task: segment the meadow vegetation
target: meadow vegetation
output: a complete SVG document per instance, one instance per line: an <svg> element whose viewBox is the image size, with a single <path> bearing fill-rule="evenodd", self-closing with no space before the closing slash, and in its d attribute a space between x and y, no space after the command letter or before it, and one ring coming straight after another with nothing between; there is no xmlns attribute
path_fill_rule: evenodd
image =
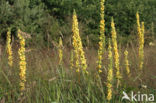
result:
<svg viewBox="0 0 156 103"><path fill-rule="evenodd" d="M59 60L58 51L56 50L44 48L27 48L28 52L26 52L26 59L27 65L26 76L27 82L26 80L25 90L23 95L21 95L19 83L20 82L19 71L19 59L17 51L18 48L14 45L13 52L14 52L13 56L14 60L13 59L14 64L12 68L8 65L7 55L4 48L2 53L0 65L1 70L0 75L1 98L1 102L4 101L7 103L54 103L91 103L106 103L107 89L106 82L107 84L107 71L103 70L103 72L100 76L100 78L97 78L97 70L96 68L97 66L95 61L97 60L97 51L94 49L85 49L86 56L87 60L89 74L85 77L81 74L79 79L77 73L74 68L70 68L71 64L70 63L70 55L71 50L67 48L63 48L63 63L61 67L59 64ZM119 49L120 55L120 64L121 72L123 76L120 88L116 89L115 84L113 87L113 95L111 103L122 103L121 100L122 96L122 91L126 91L128 94L131 91L140 91L143 93L152 93L156 95L156 69L155 71L156 63L156 57L153 55L156 55L156 46L152 47L145 47L145 57L143 71L141 74L138 71L138 64L137 49L139 49L135 47L123 48ZM126 48L130 54L128 54L130 73L130 78L127 75L124 58L124 54L123 53ZM108 52L105 52L105 58L103 64L107 70L109 60L107 60L108 56ZM145 85L147 88L142 87ZM127 103L127 101L124 102Z"/></svg>
<svg viewBox="0 0 156 103"><path fill-rule="evenodd" d="M60 1L50 0L45 1L43 0L14 0L1 0L0 3L0 32L1 36L0 41L0 103L127 103L131 102L138 103L146 103L146 101L134 101L122 100L124 90L128 95L133 91L137 93L150 94L156 95L156 52L155 27L156 19L153 17L156 15L152 10L156 9L152 3L156 3L154 0L147 1L131 0L129 4L128 4L122 0L118 1L108 0L91 1L85 0L80 0L71 2L64 0ZM127 7L124 11L122 7L124 5ZM147 9L141 9L143 5ZM150 8L152 13L147 12ZM156 96L155 99L152 103L156 102ZM118 6L118 10L114 9ZM97 12L94 11L98 8Z"/></svg>

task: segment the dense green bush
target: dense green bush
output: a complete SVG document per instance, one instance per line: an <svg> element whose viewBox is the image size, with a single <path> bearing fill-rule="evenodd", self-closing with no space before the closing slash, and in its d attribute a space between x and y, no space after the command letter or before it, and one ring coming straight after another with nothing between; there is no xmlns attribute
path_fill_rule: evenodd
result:
<svg viewBox="0 0 156 103"><path fill-rule="evenodd" d="M73 8L77 11L79 22L79 26L82 39L84 41L84 45L86 45L86 38L88 37L92 44L92 45L96 46L98 41L99 30L100 12L100 0L0 0L0 34L5 34L8 27L15 28L19 28L26 32L31 34L34 40L31 40L36 42L41 41L45 44L49 44L52 40L57 41L58 37L63 35L63 39L68 42L68 39L71 39L71 34L72 34L71 30L72 18ZM106 34L109 38L110 34L110 21L111 17L114 17L116 25L117 33L119 34L119 38L132 38L132 35L135 35L136 31L136 19L135 15L138 10L140 14L141 21L145 21L146 30L148 35L151 35L151 27L152 21L156 25L156 12L156 0L106 0L105 9L106 30ZM122 39L118 41L122 41Z"/></svg>

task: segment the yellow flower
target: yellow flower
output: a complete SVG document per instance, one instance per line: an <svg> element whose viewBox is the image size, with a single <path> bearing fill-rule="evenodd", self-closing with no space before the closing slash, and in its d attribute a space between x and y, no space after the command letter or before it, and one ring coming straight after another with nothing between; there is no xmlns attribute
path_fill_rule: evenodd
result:
<svg viewBox="0 0 156 103"><path fill-rule="evenodd" d="M9 28L9 31L7 33L7 41L6 45L8 56L8 63L11 68L13 64L12 48L11 45L11 32Z"/></svg>
<svg viewBox="0 0 156 103"><path fill-rule="evenodd" d="M101 71L103 70L99 70L99 73L103 72ZM100 66L100 65L99 64L99 66Z"/></svg>
<svg viewBox="0 0 156 103"><path fill-rule="evenodd" d="M80 68L82 68L83 72L87 73L87 69L86 71L87 67L87 65L84 51L83 50L82 42L79 34L78 23L76 12L74 10L73 17L73 23L72 28L73 36L73 40L74 54L75 58L74 58L76 62L75 65L77 72L80 72Z"/></svg>
<svg viewBox="0 0 156 103"><path fill-rule="evenodd" d="M114 22L113 17L112 20L111 24L112 30L111 32L112 36L112 40L114 52L114 59L116 71L117 84L117 88L120 84L120 80L122 77L120 73L119 62L119 56L117 42L117 36Z"/></svg>
<svg viewBox="0 0 156 103"><path fill-rule="evenodd" d="M76 72L80 72L80 69L77 69Z"/></svg>
<svg viewBox="0 0 156 103"><path fill-rule="evenodd" d="M102 72L101 68L102 70L102 62L103 58L102 60L103 57L105 45L105 33L104 35L105 31L105 26L104 13L104 6L105 0L101 0L100 4L101 6L101 10L100 17L101 15L100 26L100 30L99 43L98 56L98 60L97 62L98 66L97 68L99 72L100 74Z"/></svg>
<svg viewBox="0 0 156 103"><path fill-rule="evenodd" d="M128 60L128 51L126 49L124 53L125 57L125 64L128 77L129 76L130 76L129 61Z"/></svg>
<svg viewBox="0 0 156 103"><path fill-rule="evenodd" d="M108 57L109 63L108 68L107 81L107 99L109 102L112 98L112 88L113 74L113 62L112 64L113 59L112 55L112 51L111 48L112 50L111 44L109 39L109 44L108 51L109 49L108 53L109 51Z"/></svg>
<svg viewBox="0 0 156 103"><path fill-rule="evenodd" d="M20 41L20 47L18 51L19 56L20 60L19 64L20 70L20 75L19 73L20 77L20 85L19 83L21 91L23 91L25 89L26 75L26 64L25 51L25 40L20 33L20 30L18 30L18 37Z"/></svg>
<svg viewBox="0 0 156 103"><path fill-rule="evenodd" d="M144 62L144 22L142 22L142 28L140 25L139 13L137 11L136 15L137 21L137 25L138 37L139 41L138 39L139 43L139 70L142 70Z"/></svg>
<svg viewBox="0 0 156 103"><path fill-rule="evenodd" d="M60 36L59 43L59 65L62 65L62 59L63 55L62 51L63 45L61 37Z"/></svg>

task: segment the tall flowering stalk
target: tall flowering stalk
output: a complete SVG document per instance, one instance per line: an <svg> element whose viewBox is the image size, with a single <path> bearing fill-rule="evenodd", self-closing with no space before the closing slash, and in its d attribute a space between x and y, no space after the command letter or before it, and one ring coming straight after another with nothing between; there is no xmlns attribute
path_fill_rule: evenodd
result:
<svg viewBox="0 0 156 103"><path fill-rule="evenodd" d="M102 70L102 62L103 58L102 60L103 57L105 45L105 33L104 35L105 30L105 26L104 13L104 6L105 0L101 0L100 4L101 6L101 10L100 8L101 12L101 15L100 13L101 18L100 23L100 32L99 41L100 39L99 44L98 57L98 61L97 62L98 66L97 69L98 67L98 72L101 73L102 72L101 68Z"/></svg>
<svg viewBox="0 0 156 103"><path fill-rule="evenodd" d="M125 60L126 72L129 78L130 74L130 71L128 58L128 51L126 49L124 52Z"/></svg>
<svg viewBox="0 0 156 103"><path fill-rule="evenodd" d="M13 64L12 48L11 45L11 33L10 28L7 33L7 41L6 45L8 56L8 63L11 68Z"/></svg>
<svg viewBox="0 0 156 103"><path fill-rule="evenodd" d="M62 65L62 61L63 55L62 51L63 45L61 37L60 36L59 43L59 51L58 49L59 53L59 65Z"/></svg>
<svg viewBox="0 0 156 103"><path fill-rule="evenodd" d="M110 40L109 41L108 54L108 58L109 62L108 69L107 82L107 99L109 102L112 98L112 88L113 74L113 61L112 52L112 48Z"/></svg>
<svg viewBox="0 0 156 103"><path fill-rule="evenodd" d="M78 24L76 12L74 10L73 17L73 22L72 26L73 38L73 42L72 43L74 48L74 52L75 58L74 56L75 62L75 67L77 72L81 71L80 70L80 63L79 58L78 45L78 40L77 40L79 33Z"/></svg>
<svg viewBox="0 0 156 103"><path fill-rule="evenodd" d="M87 65L84 51L83 50L81 39L80 37L79 40L79 49L80 55L81 67L84 73L88 73L86 69L87 69Z"/></svg>
<svg viewBox="0 0 156 103"><path fill-rule="evenodd" d="M73 42L74 52L75 58L76 64L75 62L76 71L79 72L80 72L80 68L82 68L83 72L87 73L87 69L86 71L87 67L87 65L84 51L83 50L82 42L79 34L78 23L77 16L75 11L74 9L73 18L73 23L72 27L73 37Z"/></svg>
<svg viewBox="0 0 156 103"><path fill-rule="evenodd" d="M137 11L136 15L137 21L137 25L138 37L139 41L138 39L139 43L139 70L142 70L144 62L144 22L142 22L142 26L140 26L140 21L139 14Z"/></svg>
<svg viewBox="0 0 156 103"><path fill-rule="evenodd" d="M122 77L120 73L119 60L118 46L117 43L117 36L114 22L113 17L112 20L111 25L112 29L111 33L112 35L112 39L114 54L114 59L116 71L117 87L120 85L120 80Z"/></svg>
<svg viewBox="0 0 156 103"><path fill-rule="evenodd" d="M20 84L20 89L21 91L25 90L26 75L26 63L25 50L25 40L20 33L20 30L18 30L18 37L20 41L20 47L18 51L19 56L20 60L19 64L20 68L20 75L19 73L20 77L20 83L19 86Z"/></svg>

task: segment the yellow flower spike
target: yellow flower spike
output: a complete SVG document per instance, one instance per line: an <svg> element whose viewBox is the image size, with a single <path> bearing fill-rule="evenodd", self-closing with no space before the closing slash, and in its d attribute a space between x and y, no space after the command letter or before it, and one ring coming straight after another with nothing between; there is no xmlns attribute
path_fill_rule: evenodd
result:
<svg viewBox="0 0 156 103"><path fill-rule="evenodd" d="M78 70L77 68L76 72L80 72L79 68Z"/></svg>
<svg viewBox="0 0 156 103"><path fill-rule="evenodd" d="M62 65L62 61L63 55L62 51L63 45L61 37L60 36L59 43L59 51L58 49L59 53L59 65Z"/></svg>
<svg viewBox="0 0 156 103"><path fill-rule="evenodd" d="M74 9L73 18L73 23L72 27L73 37L73 41L74 53L75 59L74 57L76 64L75 62L76 71L79 72L80 72L80 68L82 68L83 72L86 73L87 73L87 69L86 71L87 67L87 65L84 51L83 50L82 42L79 34L78 23L77 16L75 11Z"/></svg>
<svg viewBox="0 0 156 103"><path fill-rule="evenodd" d="M141 27L140 25L140 21L139 14L137 11L136 15L137 21L137 25L138 37L139 41L138 39L139 43L139 70L142 70L144 62L144 23L143 21Z"/></svg>
<svg viewBox="0 0 156 103"><path fill-rule="evenodd" d="M120 73L119 62L119 56L117 42L117 36L114 22L113 17L112 20L111 25L112 29L111 32L112 36L112 40L114 53L114 59L116 71L117 87L117 89L120 84L120 80L122 77Z"/></svg>
<svg viewBox="0 0 156 103"><path fill-rule="evenodd" d="M26 75L26 63L25 50L25 40L20 33L20 30L18 30L18 37L20 41L20 47L18 51L19 56L20 60L19 64L20 70L20 75L19 73L20 79L20 83L19 86L20 84L20 89L21 91L25 90Z"/></svg>
<svg viewBox="0 0 156 103"><path fill-rule="evenodd" d="M11 68L13 64L12 48L11 45L11 33L10 28L7 33L7 41L6 45L8 57L8 63Z"/></svg>
<svg viewBox="0 0 156 103"><path fill-rule="evenodd" d="M145 28L144 30L145 26L144 28L144 22L141 22L142 26L141 24L142 28L141 26L142 34L143 38L144 36L144 32ZM143 41L145 40L143 39L142 39Z"/></svg>
<svg viewBox="0 0 156 103"><path fill-rule="evenodd" d="M98 55L98 59L97 63L98 67L97 68L99 73L103 72L102 71L101 68L102 70L102 62L103 58L102 60L103 57L105 45L105 26L104 13L104 6L105 0L101 0L100 4L101 6L101 10L100 8L101 13L100 14L101 18L100 23L100 32L99 41L100 39L99 44Z"/></svg>
<svg viewBox="0 0 156 103"><path fill-rule="evenodd" d="M128 58L128 51L126 49L124 52L125 60L126 72L128 76L129 78L130 76L130 71Z"/></svg>
<svg viewBox="0 0 156 103"><path fill-rule="evenodd" d="M79 32L78 28L76 26L78 25L76 13L74 10L73 17L73 22L72 26L73 38L73 42L72 43L74 48L74 52L75 58L74 56L75 62L75 67L77 72L79 72L79 63L80 65L79 60L78 45L77 42L78 42L77 37L77 35Z"/></svg>
<svg viewBox="0 0 156 103"><path fill-rule="evenodd" d="M108 55L109 64L108 67L107 82L107 99L109 102L112 98L112 88L113 74L113 63L112 50L111 43L109 39Z"/></svg>

